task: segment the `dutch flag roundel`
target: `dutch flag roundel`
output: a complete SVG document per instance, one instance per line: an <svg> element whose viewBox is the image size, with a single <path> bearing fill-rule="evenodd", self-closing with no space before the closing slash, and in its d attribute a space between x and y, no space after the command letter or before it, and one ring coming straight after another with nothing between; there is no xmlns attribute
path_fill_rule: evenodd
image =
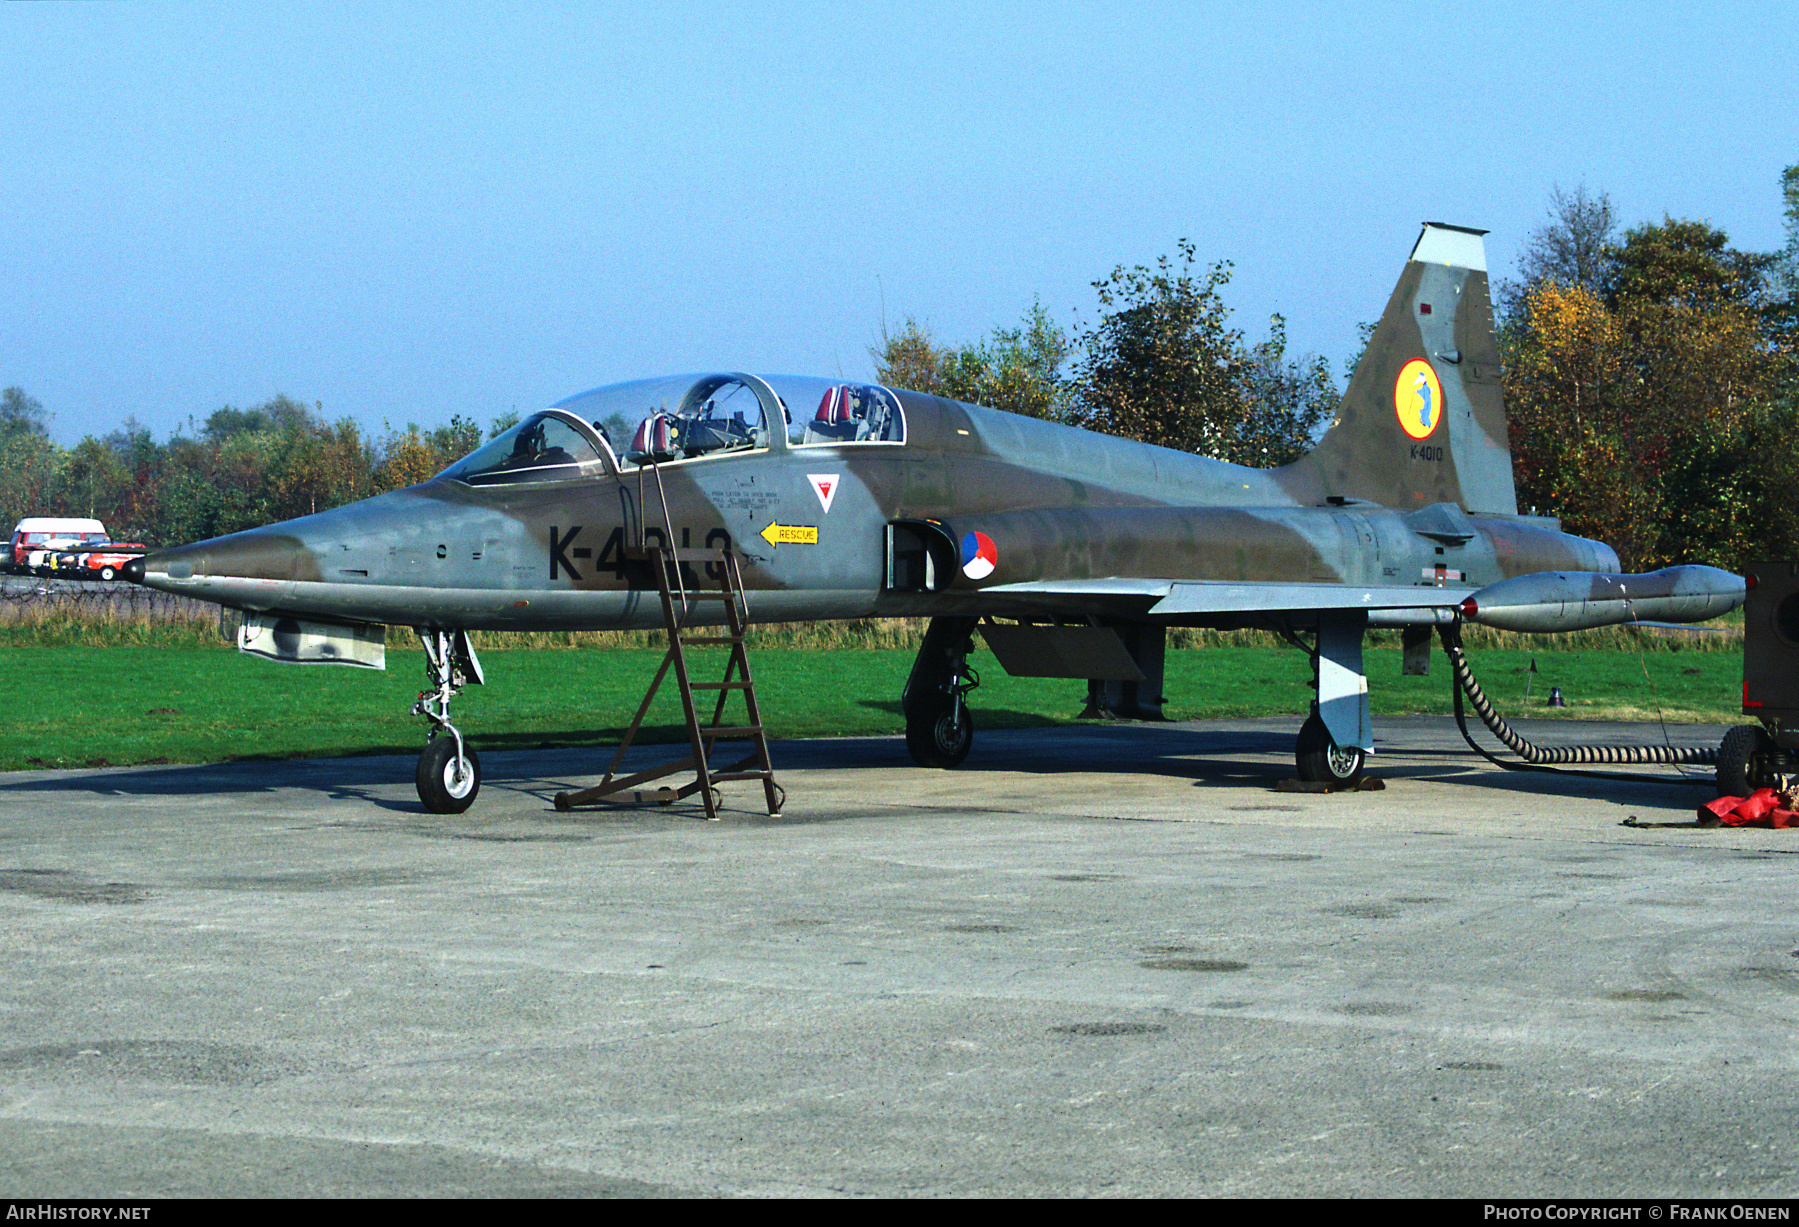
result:
<svg viewBox="0 0 1799 1227"><path fill-rule="evenodd" d="M961 544L961 560L963 573L970 579L980 580L993 573L997 564L997 549L992 539L983 533L976 531L965 534Z"/></svg>

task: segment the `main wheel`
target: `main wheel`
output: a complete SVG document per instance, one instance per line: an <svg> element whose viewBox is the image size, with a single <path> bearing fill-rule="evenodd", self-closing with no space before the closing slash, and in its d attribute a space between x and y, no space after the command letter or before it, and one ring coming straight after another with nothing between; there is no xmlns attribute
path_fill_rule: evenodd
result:
<svg viewBox="0 0 1799 1227"><path fill-rule="evenodd" d="M464 743L465 770L459 770L456 739L450 736L432 738L420 756L416 776L416 788L421 801L429 812L440 814L455 814L465 812L478 796L480 785L480 765L477 753Z"/></svg>
<svg viewBox="0 0 1799 1227"><path fill-rule="evenodd" d="M1341 785L1353 784L1362 775L1365 764L1364 751L1358 747L1340 747L1333 740L1321 716L1314 712L1303 725L1296 742L1296 764L1299 778L1304 781Z"/></svg>
<svg viewBox="0 0 1799 1227"><path fill-rule="evenodd" d="M1769 739L1760 725L1735 726L1726 732L1721 744L1716 769L1716 785L1720 796L1746 797L1756 790L1761 773L1754 761L1755 756L1770 748Z"/></svg>
<svg viewBox="0 0 1799 1227"><path fill-rule="evenodd" d="M908 716L906 736L907 747L916 764L927 767L950 768L958 766L966 757L972 745L973 731L972 717L965 702L956 702L948 696L940 696Z"/></svg>

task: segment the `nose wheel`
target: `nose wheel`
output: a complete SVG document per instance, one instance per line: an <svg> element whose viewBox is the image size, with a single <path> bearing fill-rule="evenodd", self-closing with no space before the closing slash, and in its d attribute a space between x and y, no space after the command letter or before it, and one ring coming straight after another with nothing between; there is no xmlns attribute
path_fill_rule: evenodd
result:
<svg viewBox="0 0 1799 1227"><path fill-rule="evenodd" d="M460 737L440 736L432 739L421 754L416 771L416 787L419 796L429 813L454 814L465 812L474 802L480 790L480 762L477 753L470 747L459 744Z"/></svg>
<svg viewBox="0 0 1799 1227"><path fill-rule="evenodd" d="M979 685L979 675L966 663L973 646L972 635L977 619L963 616L939 616L930 622L900 701L906 722L906 744L911 757L921 767L954 768L963 762L972 746L974 726L967 704L967 693Z"/></svg>
<svg viewBox="0 0 1799 1227"><path fill-rule="evenodd" d="M420 693L411 714L423 716L431 725L428 742L418 761L415 778L416 791L427 811L439 814L465 813L480 793L480 764L478 755L448 718L450 701L466 686L483 684L482 671L465 631L417 630L424 652L430 687Z"/></svg>

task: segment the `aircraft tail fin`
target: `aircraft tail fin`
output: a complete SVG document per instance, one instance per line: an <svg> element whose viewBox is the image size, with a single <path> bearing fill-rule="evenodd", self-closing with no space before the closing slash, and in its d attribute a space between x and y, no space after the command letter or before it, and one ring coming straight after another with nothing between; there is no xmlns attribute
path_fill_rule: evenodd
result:
<svg viewBox="0 0 1799 1227"><path fill-rule="evenodd" d="M1363 499L1406 511L1451 502L1473 513L1517 514L1516 503L1482 231L1438 223L1426 223L1330 425L1312 453L1279 471L1281 483L1304 502L1335 498Z"/></svg>

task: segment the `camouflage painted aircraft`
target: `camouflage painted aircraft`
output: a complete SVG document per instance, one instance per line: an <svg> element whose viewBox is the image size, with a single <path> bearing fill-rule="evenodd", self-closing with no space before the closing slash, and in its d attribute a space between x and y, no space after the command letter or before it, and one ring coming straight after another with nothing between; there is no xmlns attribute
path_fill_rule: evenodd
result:
<svg viewBox="0 0 1799 1227"><path fill-rule="evenodd" d="M660 626L660 595L644 549L705 547L736 552L756 621L924 615L932 620L902 698L910 750L921 765L956 766L972 744L967 655L977 630L1011 674L1087 679L1093 703L1123 715L1159 719L1166 627L1271 628L1308 649L1316 671L1316 702L1297 737L1300 776L1344 783L1359 775L1373 743L1361 642L1369 626L1406 627L1407 668L1422 672L1433 626L1460 618L1523 630L1561 630L1641 619L1702 621L1742 602L1742 579L1702 566L1624 577L1607 545L1563 534L1553 518L1517 514L1481 231L1427 223L1334 418L1312 452L1285 468L1258 470L904 390L841 381L725 374L638 381L579 394L531 416L426 483L353 505L151 555L129 571L141 583L243 610L240 648L277 660L382 666L381 624L414 626L424 642L432 688L415 708L432 726L418 774L421 799L436 812L463 811L479 789L479 759L448 719L449 697L482 677L466 632Z"/></svg>

